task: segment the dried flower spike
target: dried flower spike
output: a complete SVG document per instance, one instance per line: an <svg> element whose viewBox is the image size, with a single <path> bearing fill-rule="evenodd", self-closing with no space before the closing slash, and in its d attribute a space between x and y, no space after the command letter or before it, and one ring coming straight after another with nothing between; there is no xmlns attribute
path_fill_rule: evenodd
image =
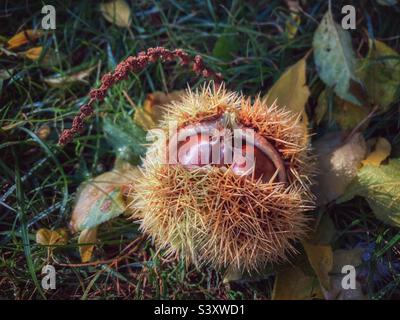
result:
<svg viewBox="0 0 400 320"><path fill-rule="evenodd" d="M59 139L59 144L64 145L72 141L73 137L84 129L84 120L94 114L93 105L95 101L103 101L108 90L115 84L127 78L130 72L136 73L142 70L150 63L160 60L164 62L172 60L176 58L180 60L180 65L189 65L192 61L192 69L196 74L215 79L216 84L222 82L222 77L220 73L217 73L205 66L201 56L195 56L193 60L186 52L181 49L169 50L162 47L148 48L146 52L141 52L136 56L130 56L120 63L117 66L113 73L108 73L102 76L100 88L92 89L89 94L90 100L81 107L77 116L73 119L72 128L63 131Z"/></svg>

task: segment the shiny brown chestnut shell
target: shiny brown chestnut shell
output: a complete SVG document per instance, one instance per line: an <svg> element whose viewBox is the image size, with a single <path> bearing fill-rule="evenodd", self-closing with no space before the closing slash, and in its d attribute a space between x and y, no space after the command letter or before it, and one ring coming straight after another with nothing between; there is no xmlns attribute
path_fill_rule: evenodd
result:
<svg viewBox="0 0 400 320"><path fill-rule="evenodd" d="M201 122L182 127L177 132L169 141L169 148L177 148L173 155L176 155L175 162L186 168L190 169L209 166L231 168L232 172L240 176L250 177L253 179L261 179L265 182L286 182L286 173L284 163L280 155L266 138L255 132L252 140L249 137L249 130L254 130L241 125L236 130L242 137L241 148L233 148L232 141L233 130L224 126L221 118L215 120ZM248 173L246 160L249 153L253 153L254 164ZM231 159L234 161L225 162L226 145L230 146L229 150L232 154ZM216 151L220 153L215 157L212 155L217 144ZM229 143L223 143L229 139Z"/></svg>

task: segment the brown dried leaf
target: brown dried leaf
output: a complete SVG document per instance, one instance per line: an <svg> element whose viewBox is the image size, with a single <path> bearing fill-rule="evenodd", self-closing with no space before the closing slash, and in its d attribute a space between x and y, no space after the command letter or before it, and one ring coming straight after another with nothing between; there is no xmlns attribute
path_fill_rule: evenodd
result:
<svg viewBox="0 0 400 320"><path fill-rule="evenodd" d="M63 228L52 230L50 230L46 228L42 228L37 231L36 236L36 242L39 244L48 246L57 245L63 245L67 244L68 240L68 233L67 229Z"/></svg>
<svg viewBox="0 0 400 320"><path fill-rule="evenodd" d="M148 95L144 103L142 108L136 108L134 116L134 122L142 127L143 129L148 130L156 128L163 115L165 110L165 106L174 101L179 101L184 91L174 91L170 93L164 93L160 91L155 92Z"/></svg>

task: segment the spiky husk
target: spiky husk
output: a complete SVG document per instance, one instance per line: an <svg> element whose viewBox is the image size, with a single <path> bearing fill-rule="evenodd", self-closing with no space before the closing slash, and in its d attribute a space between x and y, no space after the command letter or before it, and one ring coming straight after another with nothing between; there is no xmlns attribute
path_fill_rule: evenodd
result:
<svg viewBox="0 0 400 320"><path fill-rule="evenodd" d="M165 249L170 254L182 254L188 262L199 264L205 263L217 268L233 265L239 269L251 271L268 263L284 261L288 256L296 251L293 244L304 237L308 230L309 217L305 212L312 208L313 200L309 190L313 168L307 143L307 132L299 123L298 118L274 105L269 107L258 97L254 103L239 94L227 91L223 86L215 90L210 84L195 92L188 90L182 101L171 104L160 127L167 133L170 121L175 121L181 127L221 115L225 112L234 113L237 123L252 128L267 139L281 155L285 164L288 182L268 183L235 175L231 170L208 166L190 170L180 165L163 164L166 148L165 141L159 140L150 145L142 167L143 176L135 182L135 192L131 194L131 208L134 218L140 219L142 230L152 236L158 246Z"/></svg>

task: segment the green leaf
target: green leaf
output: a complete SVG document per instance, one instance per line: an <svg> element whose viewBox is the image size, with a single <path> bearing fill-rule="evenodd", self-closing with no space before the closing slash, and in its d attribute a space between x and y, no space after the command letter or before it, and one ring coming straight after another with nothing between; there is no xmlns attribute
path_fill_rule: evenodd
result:
<svg viewBox="0 0 400 320"><path fill-rule="evenodd" d="M398 94L400 87L400 55L394 50L382 42L375 40L370 40L370 49L367 57L360 62L361 66L359 71L359 75L363 80L367 90L370 103L379 105L382 111L387 111L389 106L398 98Z"/></svg>
<svg viewBox="0 0 400 320"><path fill-rule="evenodd" d="M324 16L314 35L313 41L314 59L319 76L325 84L332 88L337 95L343 99L357 105L363 105L365 102L365 92L362 84L355 74L356 60L352 47L351 40L349 33L341 28L338 24L334 22L331 12L329 10Z"/></svg>
<svg viewBox="0 0 400 320"><path fill-rule="evenodd" d="M213 56L220 59L224 61L230 61L238 50L240 46L237 35L233 27L229 27L224 30L222 35L218 37L213 49Z"/></svg>
<svg viewBox="0 0 400 320"><path fill-rule="evenodd" d="M400 159L391 159L387 165L373 166L375 165L368 165L364 166L358 171L357 178L347 189L343 196L336 201L340 203L350 200L356 195L364 197L370 206L377 218L384 222L393 226L400 227Z"/></svg>
<svg viewBox="0 0 400 320"><path fill-rule="evenodd" d="M123 117L112 120L109 118L105 118L103 128L107 140L114 150L118 159L134 164L139 164L146 151L145 142L146 144L146 131L132 121L134 120L127 117Z"/></svg>

